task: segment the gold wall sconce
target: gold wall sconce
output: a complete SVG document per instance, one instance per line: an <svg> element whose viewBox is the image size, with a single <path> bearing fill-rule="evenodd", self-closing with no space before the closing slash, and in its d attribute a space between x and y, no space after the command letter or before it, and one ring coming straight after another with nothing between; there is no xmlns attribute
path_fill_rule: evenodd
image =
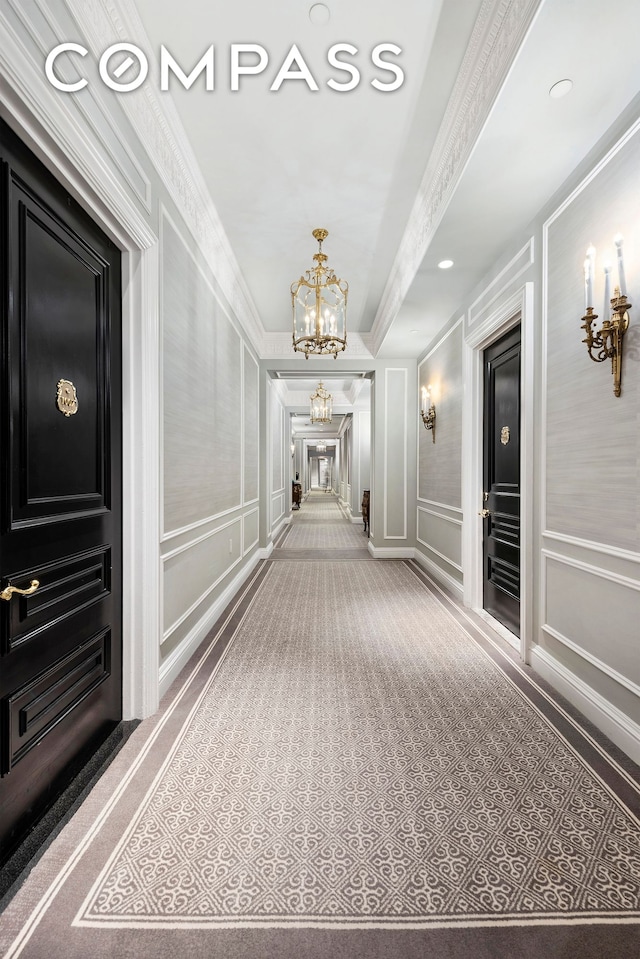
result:
<svg viewBox="0 0 640 959"><path fill-rule="evenodd" d="M421 415L425 428L432 431L432 440L435 444L435 432L436 412L431 395L431 386L421 388Z"/></svg>
<svg viewBox="0 0 640 959"><path fill-rule="evenodd" d="M623 238L618 234L613 238L617 253L618 283L610 298L611 266L607 263L604 267L604 317L601 330L593 332L592 323L599 318L593 307L594 298L595 250L591 245L587 250L587 257L584 263L585 285L585 313L581 327L586 332L586 338L581 341L586 344L590 358L597 363L610 359L614 381L614 395L618 398L621 394L621 378L623 339L629 325L629 310L632 304L628 301L624 292L626 285L622 250Z"/></svg>

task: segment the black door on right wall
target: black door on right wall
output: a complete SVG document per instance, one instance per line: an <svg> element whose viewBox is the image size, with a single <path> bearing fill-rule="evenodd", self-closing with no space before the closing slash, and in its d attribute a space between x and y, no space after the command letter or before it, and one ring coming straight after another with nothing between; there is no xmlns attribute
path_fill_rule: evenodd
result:
<svg viewBox="0 0 640 959"><path fill-rule="evenodd" d="M484 352L484 438L483 603L484 609L516 635L520 636L520 351L520 328L518 325Z"/></svg>

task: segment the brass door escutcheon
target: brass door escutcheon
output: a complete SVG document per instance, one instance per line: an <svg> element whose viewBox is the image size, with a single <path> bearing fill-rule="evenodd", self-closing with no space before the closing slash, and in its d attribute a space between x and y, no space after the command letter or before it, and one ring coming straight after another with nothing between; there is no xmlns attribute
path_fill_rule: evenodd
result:
<svg viewBox="0 0 640 959"><path fill-rule="evenodd" d="M0 599L10 601L13 594L22 595L31 595L37 590L40 584L38 580L34 579L31 582L30 587L26 589L21 589L10 585L0 592Z"/></svg>
<svg viewBox="0 0 640 959"><path fill-rule="evenodd" d="M56 406L67 417L69 417L78 411L78 405L77 392L75 386L71 381L64 379L60 379L57 384Z"/></svg>

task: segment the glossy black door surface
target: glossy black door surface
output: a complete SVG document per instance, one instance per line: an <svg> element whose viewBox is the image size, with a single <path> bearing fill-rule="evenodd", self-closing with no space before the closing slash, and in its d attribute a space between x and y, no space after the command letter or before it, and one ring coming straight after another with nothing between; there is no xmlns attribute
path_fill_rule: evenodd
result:
<svg viewBox="0 0 640 959"><path fill-rule="evenodd" d="M516 635L520 636L520 327L516 327L484 352L484 508L489 512L483 522L484 608Z"/></svg>
<svg viewBox="0 0 640 959"><path fill-rule="evenodd" d="M0 591L9 585L26 590L35 579L39 584L34 593L0 600L0 855L6 856L121 719L121 561L120 252L4 124L0 128L2 175L1 206L2 251L2 322Z"/></svg>

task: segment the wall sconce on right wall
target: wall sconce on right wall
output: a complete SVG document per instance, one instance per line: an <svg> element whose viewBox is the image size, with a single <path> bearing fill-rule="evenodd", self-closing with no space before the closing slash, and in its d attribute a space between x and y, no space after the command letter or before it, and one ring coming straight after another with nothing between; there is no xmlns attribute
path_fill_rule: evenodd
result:
<svg viewBox="0 0 640 959"><path fill-rule="evenodd" d="M626 287L622 249L623 237L618 233L613 240L617 252L618 284L614 289L613 295L610 299L610 282L611 264L604 264L604 319L601 329L594 333L591 327L592 322L598 318L593 309L593 296L595 265L595 249L591 245L587 250L587 257L584 263L585 285L585 313L581 327L586 333L586 338L582 342L586 344L590 358L596 363L611 359L614 382L614 395L618 398L621 394L621 377L623 338L629 326L629 315L628 310L632 307L624 292Z"/></svg>
<svg viewBox="0 0 640 959"><path fill-rule="evenodd" d="M425 428L432 431L432 440L435 444L435 433L436 411L431 396L431 386L421 388L421 395L422 399L421 406L421 415Z"/></svg>

